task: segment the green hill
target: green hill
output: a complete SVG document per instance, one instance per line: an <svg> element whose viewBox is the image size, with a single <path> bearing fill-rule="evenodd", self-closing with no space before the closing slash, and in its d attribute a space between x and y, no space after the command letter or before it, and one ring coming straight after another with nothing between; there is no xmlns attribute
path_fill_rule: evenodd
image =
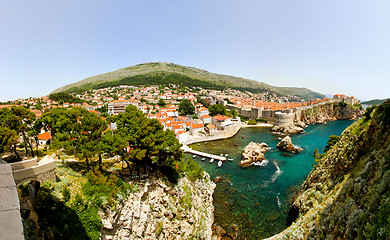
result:
<svg viewBox="0 0 390 240"><path fill-rule="evenodd" d="M361 103L361 104L374 105L378 105L383 103L387 100L389 99L374 99L372 100L366 101Z"/></svg>
<svg viewBox="0 0 390 240"><path fill-rule="evenodd" d="M141 64L129 67L87 78L78 82L57 89L52 93L63 92L79 92L93 89L123 85L145 85L149 84L153 85L172 84L176 84L186 86L195 86L214 89L224 89L229 87L235 89L253 92L253 93L272 92L282 96L285 95L295 95L307 99L318 98L322 98L325 96L305 88L276 87L260 82L232 76L212 73L197 68L184 66L171 63L154 62Z"/></svg>

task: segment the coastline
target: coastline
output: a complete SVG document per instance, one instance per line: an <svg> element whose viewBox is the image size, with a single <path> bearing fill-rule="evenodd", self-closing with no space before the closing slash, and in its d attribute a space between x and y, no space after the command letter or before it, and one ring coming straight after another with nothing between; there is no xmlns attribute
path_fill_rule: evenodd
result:
<svg viewBox="0 0 390 240"><path fill-rule="evenodd" d="M255 125L249 125L246 123L242 123L241 128L245 128L256 127L273 127L273 124L266 123L262 123Z"/></svg>

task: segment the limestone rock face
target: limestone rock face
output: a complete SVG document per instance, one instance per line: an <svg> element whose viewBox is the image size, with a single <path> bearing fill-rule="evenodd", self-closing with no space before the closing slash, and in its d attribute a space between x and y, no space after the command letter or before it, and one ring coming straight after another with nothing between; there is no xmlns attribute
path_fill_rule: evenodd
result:
<svg viewBox="0 0 390 240"><path fill-rule="evenodd" d="M317 124L317 123L321 124L327 122L327 121L344 120L350 119L353 120L358 118L364 114L364 109L360 109L349 105L344 106L339 104L327 104L319 106L312 109L307 109L309 110L302 111L301 117L301 121L307 124Z"/></svg>
<svg viewBox="0 0 390 240"><path fill-rule="evenodd" d="M245 167L247 167L251 165L256 162L261 162L261 161L265 160L265 158L264 154L267 150L269 146L265 143L260 143L250 142L243 150L242 156L242 160L240 162L240 166Z"/></svg>
<svg viewBox="0 0 390 240"><path fill-rule="evenodd" d="M291 138L288 136L286 136L275 146L280 149L288 152L297 153L301 151L302 151L302 149L298 147L295 147L292 142Z"/></svg>
<svg viewBox="0 0 390 240"><path fill-rule="evenodd" d="M150 179L143 183L139 183L139 189L133 193L121 204L114 209L107 209L98 213L102 221L103 227L101 233L101 239L189 239L193 238L206 239L212 239L212 225L214 221L214 217L213 194L215 186L214 182L210 180L209 175L205 172L205 178L194 182L189 181L187 178L180 178L178 184L174 185L159 178L155 179Z"/></svg>

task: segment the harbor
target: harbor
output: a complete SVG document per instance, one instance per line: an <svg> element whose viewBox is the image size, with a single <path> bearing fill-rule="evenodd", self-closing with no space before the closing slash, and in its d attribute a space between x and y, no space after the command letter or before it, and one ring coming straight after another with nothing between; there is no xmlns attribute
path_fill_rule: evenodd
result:
<svg viewBox="0 0 390 240"><path fill-rule="evenodd" d="M223 161L223 162L227 160L227 157L223 156L215 155L208 153L203 152L195 150L194 150L186 145L185 144L182 148L183 152L193 154L195 155L204 157L216 160L217 161Z"/></svg>

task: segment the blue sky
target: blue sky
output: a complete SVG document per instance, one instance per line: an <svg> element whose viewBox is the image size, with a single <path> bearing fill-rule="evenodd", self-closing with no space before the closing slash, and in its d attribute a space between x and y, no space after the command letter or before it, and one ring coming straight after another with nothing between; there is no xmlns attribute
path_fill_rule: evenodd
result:
<svg viewBox="0 0 390 240"><path fill-rule="evenodd" d="M288 86L305 87L326 94L342 93L355 96L361 99L386 98L390 96L390 0L365 1L355 0L329 0L323 1L301 0L294 1L284 0L196 1L104 1L94 0L88 1L14 0L1 2L0 11L0 83L0 101L44 95L59 87L95 75L144 62L159 61L197 67L213 72L232 75L256 80L277 86Z"/></svg>

